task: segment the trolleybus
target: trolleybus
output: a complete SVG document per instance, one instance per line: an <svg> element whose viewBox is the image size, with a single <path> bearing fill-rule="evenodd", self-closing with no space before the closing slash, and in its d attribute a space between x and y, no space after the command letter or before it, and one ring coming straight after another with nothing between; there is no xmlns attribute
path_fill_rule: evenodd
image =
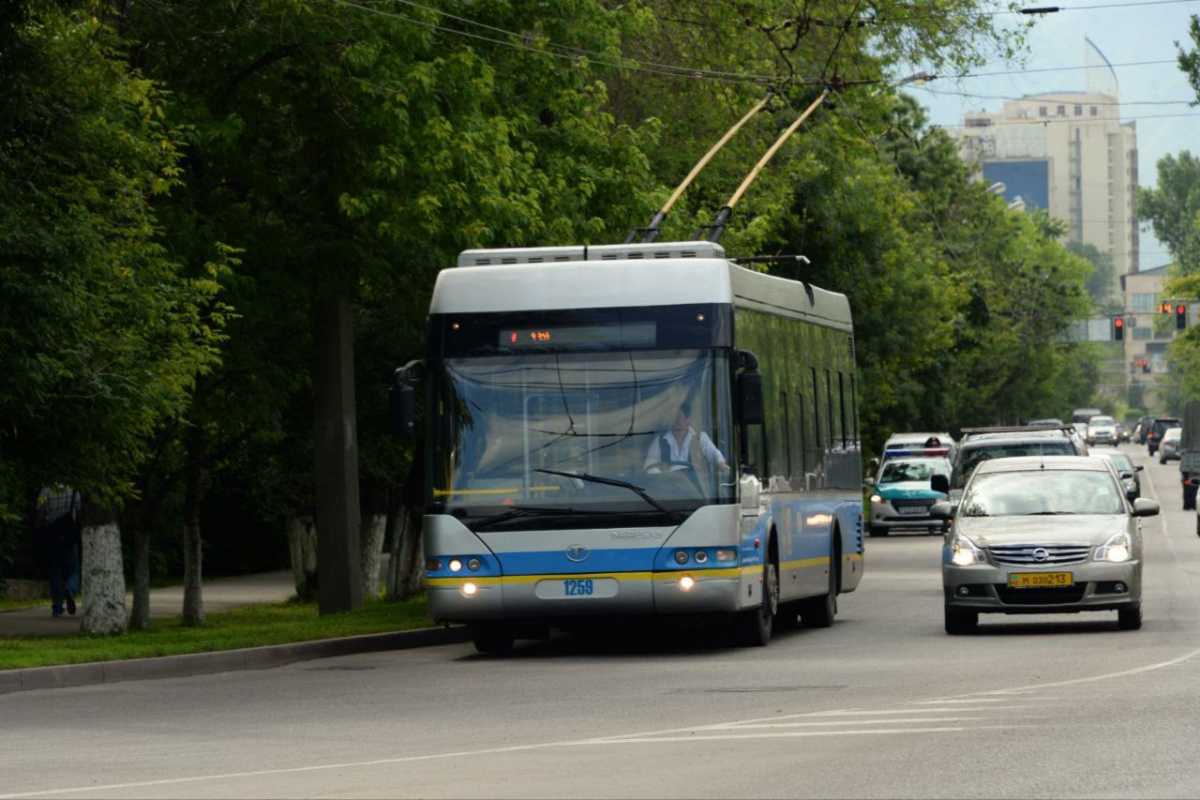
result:
<svg viewBox="0 0 1200 800"><path fill-rule="evenodd" d="M505 652L521 636L588 617L687 615L728 621L741 643L766 645L776 624L832 625L839 594L855 590L863 573L862 488L852 321L846 296L737 265L715 242L688 242L466 251L437 278L427 325L427 358L398 371L394 402L399 428L412 430L413 385L423 383L427 503L424 519L425 583L435 621L470 624L481 652ZM729 629L701 624L701 631Z"/></svg>

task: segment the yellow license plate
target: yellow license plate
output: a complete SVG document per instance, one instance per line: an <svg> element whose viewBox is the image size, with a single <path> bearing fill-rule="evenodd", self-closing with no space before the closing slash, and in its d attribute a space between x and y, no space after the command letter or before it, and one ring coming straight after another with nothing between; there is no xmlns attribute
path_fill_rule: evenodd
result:
<svg viewBox="0 0 1200 800"><path fill-rule="evenodd" d="M1073 572L1041 572L1039 573L1013 573L1008 576L1008 584L1010 588L1032 588L1061 587L1073 585Z"/></svg>

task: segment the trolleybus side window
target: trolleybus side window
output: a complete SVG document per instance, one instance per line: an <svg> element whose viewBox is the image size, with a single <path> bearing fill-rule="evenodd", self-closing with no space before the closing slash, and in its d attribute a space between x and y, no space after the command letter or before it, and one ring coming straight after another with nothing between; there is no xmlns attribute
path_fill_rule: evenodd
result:
<svg viewBox="0 0 1200 800"><path fill-rule="evenodd" d="M848 449L848 427L846 413L846 403L844 374L838 371L838 380L839 412L841 431L841 436L843 449Z"/></svg>
<svg viewBox="0 0 1200 800"><path fill-rule="evenodd" d="M831 449L835 446L837 437L835 431L835 411L832 388L832 374L830 370L826 368L825 373L826 394L828 407L827 423L828 421L828 441Z"/></svg>
<svg viewBox="0 0 1200 800"><path fill-rule="evenodd" d="M792 468L792 428L788 406L788 400L786 391L780 391L780 406L783 417L783 429L780 438L783 445L785 458L784 463L786 471L785 473L790 479L793 473Z"/></svg>
<svg viewBox="0 0 1200 800"><path fill-rule="evenodd" d="M820 454L823 449L820 408L820 396L817 370L814 366L810 368L812 383L813 415L815 436L814 445L817 451L818 464L822 456Z"/></svg>
<svg viewBox="0 0 1200 800"><path fill-rule="evenodd" d="M808 470L808 461L805 425L806 421L804 411L804 398L802 393L797 392L795 396L796 401L797 417L796 424L793 429L798 438L798 451L800 454L800 480L804 481L804 475Z"/></svg>

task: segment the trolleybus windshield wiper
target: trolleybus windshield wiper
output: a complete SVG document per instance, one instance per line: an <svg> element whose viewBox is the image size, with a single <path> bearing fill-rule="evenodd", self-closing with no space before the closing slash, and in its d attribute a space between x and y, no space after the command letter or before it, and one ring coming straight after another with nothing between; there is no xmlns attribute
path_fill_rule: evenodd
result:
<svg viewBox="0 0 1200 800"><path fill-rule="evenodd" d="M672 513L651 496L645 489L629 482L618 479L592 475L585 473L576 473L551 469L535 468L533 472L555 475L624 488L634 492L640 497L657 510L668 516Z"/></svg>

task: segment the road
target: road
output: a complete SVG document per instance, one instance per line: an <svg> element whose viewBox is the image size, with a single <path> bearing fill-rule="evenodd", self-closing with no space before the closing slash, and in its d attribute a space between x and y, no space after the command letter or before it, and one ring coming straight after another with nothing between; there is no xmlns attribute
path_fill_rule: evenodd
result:
<svg viewBox="0 0 1200 800"><path fill-rule="evenodd" d="M0 696L0 796L110 797L981 797L1196 797L1200 789L1195 757L1200 726L1200 546L1193 512L1182 512L1176 465L1159 466L1139 447L1125 446L1144 465L1143 493L1162 501L1164 514L1145 520L1145 625L1140 632L1119 632L1114 612L1046 617L983 617L978 635L952 638L942 632L939 537L900 536L869 540L866 576L858 592L842 597L838 623L830 629L782 633L765 649L697 648L663 636L565 637L523 646L509 659L479 658L468 645L333 659L262 671Z"/></svg>

